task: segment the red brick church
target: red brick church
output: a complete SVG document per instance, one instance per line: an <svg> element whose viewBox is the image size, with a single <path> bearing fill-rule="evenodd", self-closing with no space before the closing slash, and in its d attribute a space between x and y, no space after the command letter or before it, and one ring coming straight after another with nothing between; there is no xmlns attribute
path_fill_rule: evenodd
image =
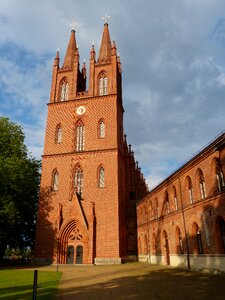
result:
<svg viewBox="0 0 225 300"><path fill-rule="evenodd" d="M65 57L61 67L58 51L54 60L50 97L47 120L44 150L42 161L42 171L39 206L36 234L35 259L37 263L84 264L113 264L137 258L137 234L136 201L144 197L147 191L146 185L140 169L135 161L131 146L127 144L123 126L122 73L120 58L117 53L115 41L111 42L108 24L105 22L98 58L93 44L91 48L89 64L89 86L86 90L86 80L87 72L85 62L80 69L79 58L79 51L76 43L75 30L72 30Z"/></svg>
<svg viewBox="0 0 225 300"><path fill-rule="evenodd" d="M216 269L225 270L225 132L219 136L149 193L142 174L130 145L127 144L123 126L122 73L120 58L117 53L115 41L111 42L107 21L104 27L98 58L93 44L90 52L88 90L86 86L87 72L85 62L80 70L78 47L76 43L75 30L72 30L65 57L61 67L58 51L54 61L46 130L44 152L42 160L42 171L39 206L36 235L35 254L36 262L42 264L54 263L65 264L116 264L131 260L136 260L182 267Z"/></svg>

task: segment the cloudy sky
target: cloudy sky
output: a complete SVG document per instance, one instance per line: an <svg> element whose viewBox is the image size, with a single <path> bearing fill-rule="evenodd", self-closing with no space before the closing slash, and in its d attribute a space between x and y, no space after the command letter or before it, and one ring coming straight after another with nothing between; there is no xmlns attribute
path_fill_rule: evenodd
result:
<svg viewBox="0 0 225 300"><path fill-rule="evenodd" d="M120 54L123 70L123 99L125 111L125 129L128 136L128 141L132 146L150 188L164 179L225 129L225 0L116 0L110 1L104 0L0 0L0 115L8 116L10 120L19 123L24 129L26 136L26 143L33 156L40 158L43 148L47 106L49 98L53 61L57 48L60 48L60 57L62 62L70 35L70 24L74 19L78 24L76 35L81 60L86 59L88 65L90 48L94 40L97 53L98 51L103 29L102 17L106 12L111 16L109 23L111 38L116 40L117 49Z"/></svg>

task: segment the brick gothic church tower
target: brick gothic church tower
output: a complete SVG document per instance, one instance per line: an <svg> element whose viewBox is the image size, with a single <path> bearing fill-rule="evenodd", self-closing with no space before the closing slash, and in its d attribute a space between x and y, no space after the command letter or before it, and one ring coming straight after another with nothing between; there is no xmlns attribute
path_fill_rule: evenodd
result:
<svg viewBox="0 0 225 300"><path fill-rule="evenodd" d="M64 61L60 68L59 63L59 53L57 52L54 62L50 97L47 120L44 151L42 162L42 173L38 217L36 233L35 258L37 263L85 263L105 264L112 263L118 263L137 257L136 201L145 195L147 191L145 183L138 164L134 159L134 154L130 146L127 146L126 137L123 133L123 117L121 65L115 42L111 43L108 26L105 22L99 54L97 60L93 44L90 54L89 79L89 88L86 92L86 67L84 62L81 71L79 64L79 52L76 44L75 31L72 30Z"/></svg>

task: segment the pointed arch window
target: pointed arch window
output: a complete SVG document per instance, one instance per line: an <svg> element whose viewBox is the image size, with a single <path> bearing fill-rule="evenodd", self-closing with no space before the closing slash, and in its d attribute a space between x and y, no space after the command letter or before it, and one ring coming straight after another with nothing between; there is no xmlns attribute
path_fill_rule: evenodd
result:
<svg viewBox="0 0 225 300"><path fill-rule="evenodd" d="M199 168L198 172L199 184L201 196L201 199L205 199L207 197L206 188L204 177L202 172Z"/></svg>
<svg viewBox="0 0 225 300"><path fill-rule="evenodd" d="M192 205L194 202L193 192L193 188L192 183L190 177L187 177L188 190L189 196L189 200Z"/></svg>
<svg viewBox="0 0 225 300"><path fill-rule="evenodd" d="M224 177L222 171L219 171L216 176L217 176L218 190L221 191L225 188L225 184Z"/></svg>
<svg viewBox="0 0 225 300"><path fill-rule="evenodd" d="M173 186L173 193L174 207L177 212L178 209L178 203L177 198L177 194L175 186Z"/></svg>
<svg viewBox="0 0 225 300"><path fill-rule="evenodd" d="M105 123L102 119L99 123L99 138L103 138L101 139L105 138Z"/></svg>
<svg viewBox="0 0 225 300"><path fill-rule="evenodd" d="M107 95L108 93L108 79L104 73L102 73L100 78L99 81L99 95Z"/></svg>
<svg viewBox="0 0 225 300"><path fill-rule="evenodd" d="M166 214L169 214L170 212L170 206L168 193L166 190L165 197L165 202Z"/></svg>
<svg viewBox="0 0 225 300"><path fill-rule="evenodd" d="M74 191L79 195L81 195L83 191L83 171L81 167L79 166L78 166L75 171L74 178Z"/></svg>
<svg viewBox="0 0 225 300"><path fill-rule="evenodd" d="M76 151L79 152L84 151L85 137L85 128L84 124L80 121L76 124Z"/></svg>
<svg viewBox="0 0 225 300"><path fill-rule="evenodd" d="M59 178L59 174L57 170L55 170L52 175L52 187L53 191L58 191L58 186Z"/></svg>
<svg viewBox="0 0 225 300"><path fill-rule="evenodd" d="M102 166L99 170L99 186L100 188L104 188L105 186L105 171L103 167Z"/></svg>
<svg viewBox="0 0 225 300"><path fill-rule="evenodd" d="M220 164L218 160L216 162L216 175L218 190L220 193L225 187L225 182L223 172Z"/></svg>
<svg viewBox="0 0 225 300"><path fill-rule="evenodd" d="M64 101L68 100L68 95L69 85L67 81L64 81L61 86L60 101Z"/></svg>
<svg viewBox="0 0 225 300"><path fill-rule="evenodd" d="M55 140L57 144L61 144L62 142L62 128L59 124L56 129L56 131Z"/></svg>

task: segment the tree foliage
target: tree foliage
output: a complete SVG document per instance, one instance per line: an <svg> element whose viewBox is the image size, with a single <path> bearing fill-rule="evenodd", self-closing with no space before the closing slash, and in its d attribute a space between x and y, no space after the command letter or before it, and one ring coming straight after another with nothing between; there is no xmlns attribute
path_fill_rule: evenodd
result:
<svg viewBox="0 0 225 300"><path fill-rule="evenodd" d="M33 247L36 217L37 213L40 172L40 162L30 156L24 142L25 137L21 126L14 123L10 122L8 118L1 117L0 120L0 258L2 257L7 245L14 248Z"/></svg>

